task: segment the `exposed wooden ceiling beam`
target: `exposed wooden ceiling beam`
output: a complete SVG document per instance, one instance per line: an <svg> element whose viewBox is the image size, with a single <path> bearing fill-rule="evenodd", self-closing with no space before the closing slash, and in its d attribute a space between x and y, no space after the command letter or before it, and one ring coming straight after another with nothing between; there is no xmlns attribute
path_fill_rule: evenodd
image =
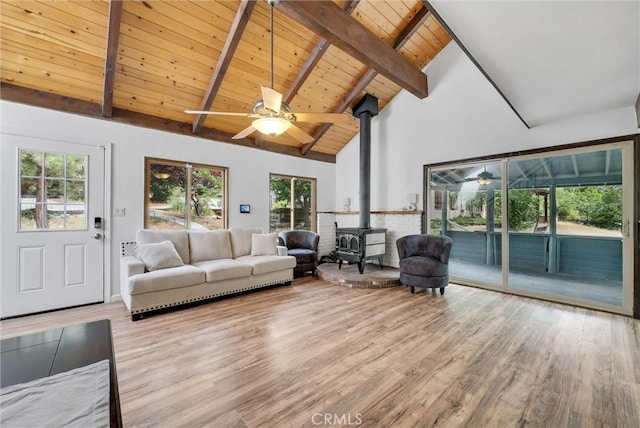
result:
<svg viewBox="0 0 640 428"><path fill-rule="evenodd" d="M96 102L92 102L68 97L2 82L0 82L0 99L59 111L78 114L98 117L102 116L102 105Z"/></svg>
<svg viewBox="0 0 640 428"><path fill-rule="evenodd" d="M531 129L529 125L516 109L497 84L488 74L457 36L427 0L422 0L426 7L431 10L435 18L443 28L478 69L485 77L521 121L528 129Z"/></svg>
<svg viewBox="0 0 640 428"><path fill-rule="evenodd" d="M223 81L231 61L256 4L256 0L242 0L236 13L235 17L228 34L219 59L217 63L199 110L209 110ZM194 134L199 134L207 115L199 114L194 120L192 128Z"/></svg>
<svg viewBox="0 0 640 428"><path fill-rule="evenodd" d="M100 103L77 99L0 82L0 99L74 114L78 114L98 119L127 124L178 134L193 136L190 124L173 120L117 108L112 108L112 114L109 118L102 116L102 107ZM232 139L233 134L215 129L202 127L199 137L219 142L255 148L254 139L249 137L239 140ZM298 157L302 156L298 148L269 142L265 142L257 148L267 151ZM314 152L304 158L331 163L336 163L336 155Z"/></svg>
<svg viewBox="0 0 640 428"><path fill-rule="evenodd" d="M416 31L422 26L431 15L427 8L421 7L414 16L401 31L392 44L393 49L398 50L402 48ZM362 95L362 93L370 83L374 80L378 73L375 69L369 69L359 80L348 94L334 111L336 113L342 113L358 98ZM331 128L332 124L326 123L320 126L313 134L313 141L303 146L301 151L305 156L324 134Z"/></svg>
<svg viewBox="0 0 640 428"><path fill-rule="evenodd" d="M314 48L294 79L285 92L283 96L283 102L289 104L308 78L315 68L318 63L329 48L331 44L328 40L321 38ZM350 0L343 7L346 12L350 14L356 9L360 1L361 0ZM266 137L262 134L256 137L256 146L265 141Z"/></svg>
<svg viewBox="0 0 640 428"><path fill-rule="evenodd" d="M107 45L105 58L104 77L102 105L102 116L109 117L112 115L113 101L113 95L115 80L117 57L119 41L122 10L122 0L110 0L109 7L107 41Z"/></svg>
<svg viewBox="0 0 640 428"><path fill-rule="evenodd" d="M288 104L297 93L314 69L331 44L327 39L322 38L316 45L307 59L299 71L291 85L287 89L283 97L283 101ZM345 4L344 9L350 15L356 8L360 0L351 0Z"/></svg>
<svg viewBox="0 0 640 428"><path fill-rule="evenodd" d="M288 16L327 40L364 64L375 69L381 74L418 97L423 98L427 96L427 79L425 74L346 12L338 5L330 1L315 0L305 1L286 0L279 3L277 9Z"/></svg>

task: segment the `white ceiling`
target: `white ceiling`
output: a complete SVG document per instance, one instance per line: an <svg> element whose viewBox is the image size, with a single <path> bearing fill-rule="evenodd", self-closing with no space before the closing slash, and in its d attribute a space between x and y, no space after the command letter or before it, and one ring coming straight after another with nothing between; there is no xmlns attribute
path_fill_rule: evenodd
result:
<svg viewBox="0 0 640 428"><path fill-rule="evenodd" d="M640 91L640 1L462 1L438 0L430 2L437 12L480 65L496 84L529 126L534 126L583 115L633 106Z"/></svg>

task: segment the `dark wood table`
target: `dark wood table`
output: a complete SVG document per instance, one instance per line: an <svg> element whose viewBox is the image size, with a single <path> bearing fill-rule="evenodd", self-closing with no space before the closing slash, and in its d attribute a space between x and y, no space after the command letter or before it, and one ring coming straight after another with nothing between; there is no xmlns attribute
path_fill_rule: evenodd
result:
<svg viewBox="0 0 640 428"><path fill-rule="evenodd" d="M109 319L86 323L68 326L2 340L0 344L0 387L23 383L64 372L108 359L110 370L110 427L122 427L117 379L110 323Z"/></svg>

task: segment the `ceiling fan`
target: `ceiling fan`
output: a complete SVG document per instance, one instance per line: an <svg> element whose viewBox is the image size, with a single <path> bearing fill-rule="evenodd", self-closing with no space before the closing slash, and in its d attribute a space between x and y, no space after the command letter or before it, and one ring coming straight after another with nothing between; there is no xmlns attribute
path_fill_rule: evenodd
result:
<svg viewBox="0 0 640 428"><path fill-rule="evenodd" d="M479 173L475 179L480 185L490 185L495 177L491 172L487 171L486 166L485 166L483 171Z"/></svg>
<svg viewBox="0 0 640 428"><path fill-rule="evenodd" d="M248 136L257 130L266 135L279 135L287 131L295 138L304 144L313 142L314 138L295 125L296 122L341 123L350 123L355 120L352 116L340 113L292 113L288 104L282 101L283 95L274 89L274 53L273 9L280 0L267 0L270 7L270 25L271 87L261 86L262 99L255 101L253 108L253 113L227 112L221 112L201 110L184 110L189 114L198 114L245 117L254 119L251 125L232 137L234 139L241 139Z"/></svg>
<svg viewBox="0 0 640 428"><path fill-rule="evenodd" d="M488 171L486 165L484 165L483 170L475 176L471 176L462 180L465 182L476 182L482 186L486 186L490 184L495 180L500 180L501 178Z"/></svg>

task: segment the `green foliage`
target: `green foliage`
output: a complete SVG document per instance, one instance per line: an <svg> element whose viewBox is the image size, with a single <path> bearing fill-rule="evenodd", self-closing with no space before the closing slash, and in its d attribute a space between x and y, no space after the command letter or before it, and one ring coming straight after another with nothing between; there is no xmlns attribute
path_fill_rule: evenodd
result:
<svg viewBox="0 0 640 428"><path fill-rule="evenodd" d="M272 176L270 182L272 223L271 230L275 230L284 224L288 224L287 228L302 229L309 229L310 225L309 221L312 208L312 182L311 180ZM293 207L293 218L284 219L283 210ZM291 195L291 190L292 180L294 196Z"/></svg>
<svg viewBox="0 0 640 428"><path fill-rule="evenodd" d="M474 217L464 216L460 215L450 220L453 222L462 226L479 225L485 225L486 223L486 219L482 217Z"/></svg>
<svg viewBox="0 0 640 428"><path fill-rule="evenodd" d="M507 212L508 222L510 230L523 230L529 227L534 221L539 212L538 210L539 202L539 196L530 190L519 190L511 189L508 193L508 210Z"/></svg>
<svg viewBox="0 0 640 428"><path fill-rule="evenodd" d="M192 172L191 205L192 213L197 216L206 216L212 214L212 209L211 205L214 199L220 199L222 195L222 178L220 172L206 169L194 168Z"/></svg>
<svg viewBox="0 0 640 428"><path fill-rule="evenodd" d="M185 199L184 195L180 189L174 188L171 193L170 202L171 210L178 212L184 212L185 204Z"/></svg>
<svg viewBox="0 0 640 428"><path fill-rule="evenodd" d="M556 189L556 198L558 219L606 229L614 230L620 227L622 220L622 185L600 185L598 186L564 187ZM543 197L538 196L532 189L510 189L508 193L508 210L507 214L510 230L518 231L530 229L538 216L544 213ZM474 212L481 211L486 203L486 192L480 190L474 197L466 199L465 210L471 215L461 215L451 220L463 226L472 225L482 225L486 223L485 219L472 216ZM495 226L500 227L501 222L502 196L500 191L495 191ZM460 196L459 192L449 192L449 198Z"/></svg>
<svg viewBox="0 0 640 428"><path fill-rule="evenodd" d="M270 185L274 203L273 203L272 208L276 206L283 207L288 207L291 200L291 178L272 177ZM310 203L311 199L311 184L310 180L296 179L294 181L294 192L295 200L293 201L297 207L303 207Z"/></svg>
<svg viewBox="0 0 640 428"><path fill-rule="evenodd" d="M164 203L168 201L173 189L174 185L168 181L164 180L158 179L152 176L150 186L149 194L151 202L158 203Z"/></svg>
<svg viewBox="0 0 640 428"><path fill-rule="evenodd" d="M588 186L561 188L557 190L557 197L558 215L559 219L576 222L601 228L613 230L619 228L622 221L622 186L618 185L602 185L598 186Z"/></svg>

